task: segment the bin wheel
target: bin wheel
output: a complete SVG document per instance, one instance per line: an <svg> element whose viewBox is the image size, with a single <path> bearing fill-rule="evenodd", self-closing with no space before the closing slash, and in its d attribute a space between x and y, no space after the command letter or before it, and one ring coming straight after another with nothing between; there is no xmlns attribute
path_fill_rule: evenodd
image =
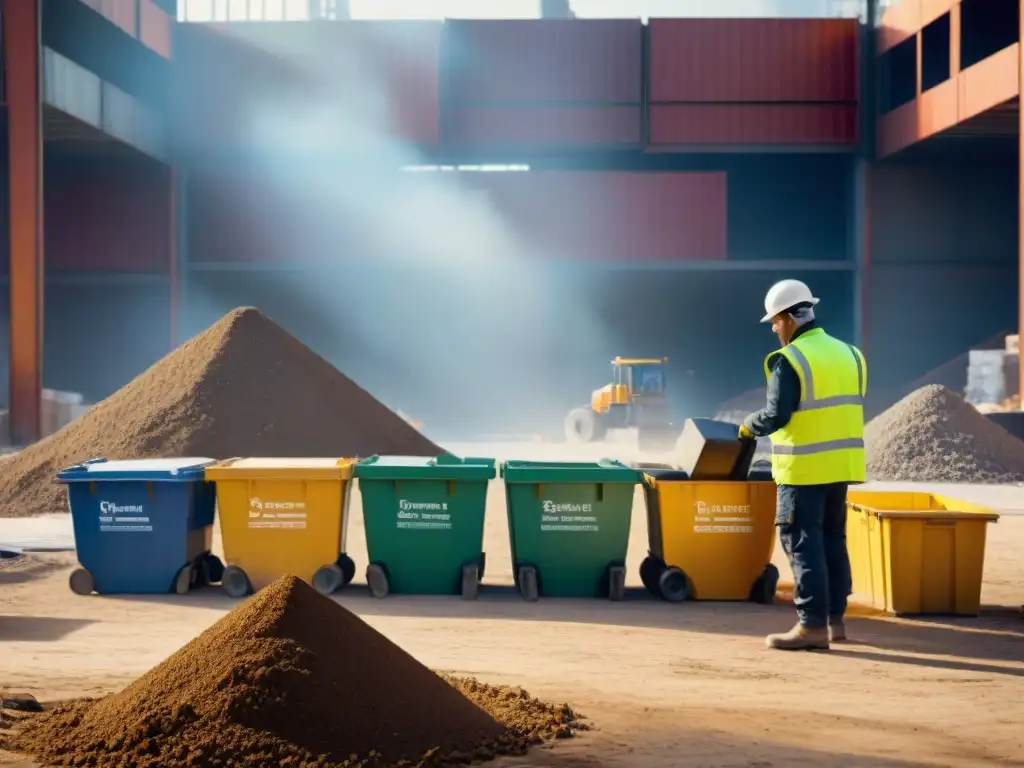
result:
<svg viewBox="0 0 1024 768"><path fill-rule="evenodd" d="M93 576L90 572L80 567L73 570L69 576L69 586L72 592L78 595L87 596L93 593L95 588Z"/></svg>
<svg viewBox="0 0 1024 768"><path fill-rule="evenodd" d="M772 564L767 564L762 573L755 581L751 588L750 599L753 602L765 605L774 605L780 575L777 567Z"/></svg>
<svg viewBox="0 0 1024 768"><path fill-rule="evenodd" d="M538 575L535 567L531 566L523 566L518 569L518 584L521 595L526 601L531 602L537 601L539 597Z"/></svg>
<svg viewBox="0 0 1024 768"><path fill-rule="evenodd" d="M672 566L665 569L658 578L659 593L664 600L673 603L680 603L689 599L690 593L687 575L680 568Z"/></svg>
<svg viewBox="0 0 1024 768"><path fill-rule="evenodd" d="M461 595L464 600L477 600L480 583L480 570L478 565L474 563L462 566Z"/></svg>
<svg viewBox="0 0 1024 768"><path fill-rule="evenodd" d="M382 599L388 596L389 592L389 580L384 566L372 562L366 569L366 579L371 593L375 598Z"/></svg>
<svg viewBox="0 0 1024 768"><path fill-rule="evenodd" d="M336 565L341 569L343 576L341 587L347 586L354 578L356 571L356 566L354 560L345 553L341 553L336 560Z"/></svg>
<svg viewBox="0 0 1024 768"><path fill-rule="evenodd" d="M608 596L611 601L620 601L624 599L625 593L625 588L626 570L624 566L610 566L608 569Z"/></svg>
<svg viewBox="0 0 1024 768"><path fill-rule="evenodd" d="M650 555L642 561L639 571L641 580L647 592L656 597L660 597L659 578L666 568L666 564L659 558Z"/></svg>
<svg viewBox="0 0 1024 768"><path fill-rule="evenodd" d="M220 583L223 577L225 568L223 563L217 556L207 553L200 558L198 566L199 580L199 585L207 585Z"/></svg>
<svg viewBox="0 0 1024 768"><path fill-rule="evenodd" d="M252 593L252 585L247 575L244 570L236 566L226 566L223 572L221 580L221 586L228 595L234 598L242 598Z"/></svg>
<svg viewBox="0 0 1024 768"><path fill-rule="evenodd" d="M181 595L187 594L194 584L197 578L196 568L194 564L190 563L184 566L177 572L171 585L170 591L174 594Z"/></svg>
<svg viewBox="0 0 1024 768"><path fill-rule="evenodd" d="M335 564L323 566L316 571L312 578L312 585L320 594L330 595L343 585L344 575L342 568Z"/></svg>
<svg viewBox="0 0 1024 768"><path fill-rule="evenodd" d="M481 553L479 560L479 564L478 573L479 579L482 583L484 576L486 564L486 553Z"/></svg>

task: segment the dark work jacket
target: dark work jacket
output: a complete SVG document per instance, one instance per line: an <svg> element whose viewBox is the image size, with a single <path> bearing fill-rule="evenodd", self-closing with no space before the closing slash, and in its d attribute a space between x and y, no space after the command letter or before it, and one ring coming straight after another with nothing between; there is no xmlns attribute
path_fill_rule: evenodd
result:
<svg viewBox="0 0 1024 768"><path fill-rule="evenodd" d="M767 386L767 402L765 408L747 417L743 424L757 437L765 437L785 427L789 422L800 401L801 393L801 385L798 375L784 355L776 354L771 364L771 374ZM818 326L813 321L801 327L795 332L792 341Z"/></svg>

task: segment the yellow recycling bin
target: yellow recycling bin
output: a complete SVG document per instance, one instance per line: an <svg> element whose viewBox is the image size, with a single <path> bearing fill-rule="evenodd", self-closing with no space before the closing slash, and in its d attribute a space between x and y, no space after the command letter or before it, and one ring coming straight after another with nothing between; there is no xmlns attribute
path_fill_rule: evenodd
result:
<svg viewBox="0 0 1024 768"><path fill-rule="evenodd" d="M242 597L286 574L293 574L311 584L321 593L328 594L349 583L355 574L355 564L344 551L350 480L356 460L332 458L235 458L206 467L205 479L215 483L225 567L221 585L232 597Z"/></svg>
<svg viewBox="0 0 1024 768"><path fill-rule="evenodd" d="M671 602L690 600L752 601L765 604L774 602L779 576L778 569L771 562L775 541L776 484L770 481L691 481L685 472L650 470L643 475L648 522L649 552L640 569L641 579L649 592Z"/></svg>
<svg viewBox="0 0 1024 768"><path fill-rule="evenodd" d="M873 607L897 615L932 614L977 615L980 607L987 526L1000 518L993 510L974 504L929 493L911 492L851 491L848 495L847 537L853 575L853 588L856 596L869 599Z"/></svg>

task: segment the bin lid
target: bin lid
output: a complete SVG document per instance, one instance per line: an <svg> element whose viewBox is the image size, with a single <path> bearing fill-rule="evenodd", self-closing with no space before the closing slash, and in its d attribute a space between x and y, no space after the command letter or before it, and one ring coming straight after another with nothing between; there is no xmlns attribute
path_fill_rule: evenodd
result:
<svg viewBox="0 0 1024 768"><path fill-rule="evenodd" d="M563 462L546 462L522 460L511 460L503 462L501 466L501 475L507 483L541 483L545 484L560 483L622 483L635 484L640 481L640 472L616 460L610 459L601 459L600 461L575 463Z"/></svg>
<svg viewBox="0 0 1024 768"><path fill-rule="evenodd" d="M355 477L364 479L387 480L417 479L421 480L464 481L484 481L492 479L497 475L495 459L474 457L459 457L446 453L435 457L405 456L373 456L359 462L355 469Z"/></svg>
<svg viewBox="0 0 1024 768"><path fill-rule="evenodd" d="M306 480L323 479L349 479L355 460L350 458L326 457L247 457L235 458L220 462L206 468L206 480L250 479Z"/></svg>
<svg viewBox="0 0 1024 768"><path fill-rule="evenodd" d="M191 482L203 479L205 467L214 463L215 459L203 457L177 457L167 458L132 460L109 460L101 458L91 460L65 468L58 473L57 478L60 482L129 481L155 482L160 481Z"/></svg>

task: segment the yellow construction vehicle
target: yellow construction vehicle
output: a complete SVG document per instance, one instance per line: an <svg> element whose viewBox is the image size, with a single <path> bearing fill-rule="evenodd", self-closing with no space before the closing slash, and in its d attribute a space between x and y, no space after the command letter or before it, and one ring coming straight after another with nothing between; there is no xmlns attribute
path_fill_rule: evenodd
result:
<svg viewBox="0 0 1024 768"><path fill-rule="evenodd" d="M665 368L668 358L629 358L617 357L611 361L613 374L611 383L593 391L589 405L574 409L566 416L565 425L566 438L571 442L586 443L601 440L610 429L637 429L640 448L654 450L673 446L680 430L674 425L666 391Z"/></svg>

